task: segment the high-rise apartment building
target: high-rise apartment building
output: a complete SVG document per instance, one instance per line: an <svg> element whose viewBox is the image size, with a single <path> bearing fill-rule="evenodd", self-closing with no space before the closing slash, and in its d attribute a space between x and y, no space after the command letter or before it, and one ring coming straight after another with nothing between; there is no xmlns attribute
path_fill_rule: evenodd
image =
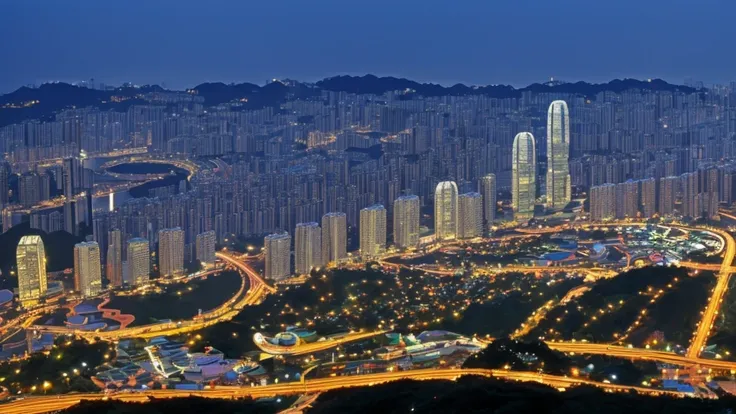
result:
<svg viewBox="0 0 736 414"><path fill-rule="evenodd" d="M490 232L494 222L497 204L496 195L497 195L496 188L496 178L495 174L487 174L479 179L479 192L482 196L483 210L483 222L485 231Z"/></svg>
<svg viewBox="0 0 736 414"><path fill-rule="evenodd" d="M589 201L590 207L590 216L592 221L601 221L613 219L615 216L615 209L616 185L608 183L598 186L593 186L590 190L590 197Z"/></svg>
<svg viewBox="0 0 736 414"><path fill-rule="evenodd" d="M102 289L100 248L97 242L83 242L75 245L74 250L74 271L75 289L83 297L93 297L99 295Z"/></svg>
<svg viewBox="0 0 736 414"><path fill-rule="evenodd" d="M675 209L674 208L679 180L679 177L675 176L669 176L660 178L658 188L658 213L662 216L674 214Z"/></svg>
<svg viewBox="0 0 736 414"><path fill-rule="evenodd" d="M615 210L617 219L633 218L638 216L639 187L638 182L631 180L627 181L616 185L615 196Z"/></svg>
<svg viewBox="0 0 736 414"><path fill-rule="evenodd" d="M569 168L570 131L569 122L569 111L565 101L558 100L551 103L548 110L547 129L547 164L546 187L546 204L548 209L559 210L565 207L571 201L571 182Z"/></svg>
<svg viewBox="0 0 736 414"><path fill-rule="evenodd" d="M483 214L482 197L480 193L474 192L459 195L459 213L458 238L462 239L466 239L478 237L482 236L483 222Z"/></svg>
<svg viewBox="0 0 736 414"><path fill-rule="evenodd" d="M128 275L130 284L135 285L139 285L148 283L150 276L150 249L148 240L143 238L133 238L128 241L127 254Z"/></svg>
<svg viewBox="0 0 736 414"><path fill-rule="evenodd" d="M322 218L322 235L321 239L322 245L322 263L326 265L342 261L347 258L347 222L345 213L338 212L326 213Z"/></svg>
<svg viewBox="0 0 736 414"><path fill-rule="evenodd" d="M297 223L295 231L295 272L298 274L308 274L314 268L322 266L322 259L321 244L322 231L317 222L310 222L306 223Z"/></svg>
<svg viewBox="0 0 736 414"><path fill-rule="evenodd" d="M457 239L458 211L458 189L455 181L445 181L438 184L435 191L434 208L435 220L435 239L438 241Z"/></svg>
<svg viewBox="0 0 736 414"><path fill-rule="evenodd" d="M216 239L214 230L210 230L199 234L196 237L196 259L204 265L213 265L216 259L215 251Z"/></svg>
<svg viewBox="0 0 736 414"><path fill-rule="evenodd" d="M376 257L385 251L386 243L386 210L383 205L377 204L360 210L360 252L362 257L367 258L371 258Z"/></svg>
<svg viewBox="0 0 736 414"><path fill-rule="evenodd" d="M159 242L159 249L158 254L159 270L161 277L171 277L178 276L184 273L184 230L178 228L163 229L158 232Z"/></svg>
<svg viewBox="0 0 736 414"><path fill-rule="evenodd" d="M638 181L640 186L639 191L640 200L639 201L639 210L643 218L652 218L657 212L656 203L657 199L656 192L656 180L653 178L649 178Z"/></svg>
<svg viewBox="0 0 736 414"><path fill-rule="evenodd" d="M46 261L44 245L40 236L36 235L29 235L21 237L16 252L19 299L24 307L32 306L38 304L41 298L45 296L47 289Z"/></svg>
<svg viewBox="0 0 736 414"><path fill-rule="evenodd" d="M291 244L291 238L288 233L284 232L269 235L264 238L265 262L265 277L274 280L282 280L290 276L291 262L290 252Z"/></svg>
<svg viewBox="0 0 736 414"><path fill-rule="evenodd" d="M700 217L701 213L700 197L698 197L699 192L698 181L698 172L684 173L680 177L680 185L682 197L681 212L682 216L694 218Z"/></svg>
<svg viewBox="0 0 736 414"><path fill-rule="evenodd" d="M106 274L109 284L113 287L119 287L123 285L123 277L122 254L123 250L122 241L122 232L118 229L113 229L108 232L108 246L106 264Z"/></svg>
<svg viewBox="0 0 736 414"><path fill-rule="evenodd" d="M517 220L527 220L533 217L534 209L534 205L536 198L536 154L534 136L528 132L522 132L515 135L512 152L512 204L514 212L514 218Z"/></svg>
<svg viewBox="0 0 736 414"><path fill-rule="evenodd" d="M406 195L398 198L394 201L393 216L393 240L395 245L399 248L403 249L416 247L419 243L420 207L420 201L418 196L414 195Z"/></svg>

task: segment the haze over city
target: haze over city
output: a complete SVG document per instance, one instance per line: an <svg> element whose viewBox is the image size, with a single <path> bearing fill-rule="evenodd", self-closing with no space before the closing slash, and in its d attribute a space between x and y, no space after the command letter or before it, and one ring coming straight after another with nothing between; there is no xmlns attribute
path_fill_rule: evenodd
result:
<svg viewBox="0 0 736 414"><path fill-rule="evenodd" d="M0 1L0 329L0 412L11 414L66 412L438 413L483 411L589 413L725 413L736 407L736 111L736 76L732 76L735 3L722 1L393 1L232 1L196 2Z"/></svg>

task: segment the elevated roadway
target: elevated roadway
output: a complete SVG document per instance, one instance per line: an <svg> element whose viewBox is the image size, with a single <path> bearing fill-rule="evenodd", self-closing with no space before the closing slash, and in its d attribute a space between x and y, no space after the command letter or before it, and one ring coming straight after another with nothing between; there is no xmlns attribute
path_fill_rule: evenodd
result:
<svg viewBox="0 0 736 414"><path fill-rule="evenodd" d="M557 388L564 389L580 385L592 385L611 392L628 392L632 390L643 394L658 395L687 396L680 392L634 386L603 383L576 377L557 376L532 372L482 369L426 369L313 379L304 381L252 387L233 387L223 386L201 391L181 390L154 390L136 393L117 394L108 396L101 394L75 394L55 396L32 397L0 406L5 414L31 414L51 412L67 409L83 400L95 400L108 399L129 402L147 402L152 398L176 398L192 396L226 399L242 397L260 398L287 395L317 393L342 388L371 386L404 379L425 380L454 380L465 375L475 375L515 381L542 383Z"/></svg>

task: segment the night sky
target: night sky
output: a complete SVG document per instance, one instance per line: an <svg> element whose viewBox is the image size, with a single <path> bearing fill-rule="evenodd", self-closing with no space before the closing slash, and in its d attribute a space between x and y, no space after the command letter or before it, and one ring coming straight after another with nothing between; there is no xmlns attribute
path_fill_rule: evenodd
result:
<svg viewBox="0 0 736 414"><path fill-rule="evenodd" d="M520 86L554 77L564 80L606 81L618 77L658 77L679 83L689 77L711 84L735 80L736 1L730 0L422 0L240 0L236 1L150 0L0 0L0 92L8 92L22 85L50 81L77 81L91 78L107 83L163 83L170 88L182 88L206 81L263 83L273 77L312 81L339 74L365 74L390 75L445 84L460 82L471 84L505 83Z"/></svg>

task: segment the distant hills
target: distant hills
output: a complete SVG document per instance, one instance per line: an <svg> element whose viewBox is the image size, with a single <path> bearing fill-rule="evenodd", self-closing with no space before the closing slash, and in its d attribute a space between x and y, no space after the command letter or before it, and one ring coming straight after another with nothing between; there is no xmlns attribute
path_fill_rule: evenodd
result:
<svg viewBox="0 0 736 414"><path fill-rule="evenodd" d="M603 91L620 92L632 89L665 91L698 92L695 88L672 84L659 79L644 81L633 79L616 79L606 83L596 84L584 82L543 84L537 83L518 89L508 85L471 86L458 84L448 87L436 84L418 82L402 78L376 76L368 74L363 76L337 76L324 79L313 84L293 82L273 82L263 86L250 83L231 84L219 83L204 83L189 89L203 98L205 106L213 106L238 101L236 109L257 109L270 106L277 106L288 99L302 98L317 95L323 90L363 94L382 94L388 91L403 91L424 96L447 96L485 95L500 98L520 97L523 92L528 91L535 93L568 93L591 97ZM62 83L47 83L36 88L22 87L13 92L0 96L0 127L30 119L47 119L62 109L94 106L103 109L126 110L130 105L146 103L139 96L152 92L166 92L159 85L146 85L138 87L121 87L109 90L99 90ZM112 102L113 96L125 99L120 102ZM22 106L31 101L39 101L32 105Z"/></svg>

